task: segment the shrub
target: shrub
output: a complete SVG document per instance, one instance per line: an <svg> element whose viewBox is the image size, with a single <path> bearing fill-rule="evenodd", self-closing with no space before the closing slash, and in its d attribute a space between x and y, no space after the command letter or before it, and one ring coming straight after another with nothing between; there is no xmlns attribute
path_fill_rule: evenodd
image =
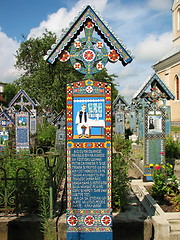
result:
<svg viewBox="0 0 180 240"><path fill-rule="evenodd" d="M119 134L115 134L117 135L114 135L113 140L113 145L114 149L118 152L121 152L123 155L128 156L129 152L130 154L131 148L132 141L128 140L129 139L124 139L123 135Z"/></svg>
<svg viewBox="0 0 180 240"><path fill-rule="evenodd" d="M124 156L118 153L113 156L113 186L112 190L113 194L113 209L120 209L123 211L128 202L129 191L129 187L128 170L129 165L128 161L124 159Z"/></svg>
<svg viewBox="0 0 180 240"><path fill-rule="evenodd" d="M115 209L119 209L124 210L125 207L128 202L129 190L129 181L128 177L129 161L128 157L129 157L131 150L131 141L127 139L124 139L122 135L118 134L114 136L113 141L113 145L116 151L120 152L115 154L114 153L112 162L113 168L113 190L112 188L113 196L113 208Z"/></svg>
<svg viewBox="0 0 180 240"><path fill-rule="evenodd" d="M44 123L42 125L38 124L37 129L37 143L39 147L43 147L46 146L51 147L55 145L56 132L56 128L52 125L46 121L44 121Z"/></svg>
<svg viewBox="0 0 180 240"><path fill-rule="evenodd" d="M21 154L17 154L10 152L10 156L5 152L0 162L1 171L0 172L0 177L4 178L4 172L2 169L4 169L8 178L15 179L13 180L8 180L6 187L5 185L5 181L0 181L0 189L1 193L5 193L5 187L8 194L10 194L12 201L12 205L15 205L14 198L15 191L17 188L18 196L18 205L19 211L37 212L40 205L41 199L44 192L48 193L47 185L48 183L48 174L47 170L45 166L44 159L41 157L33 157L27 154L27 152L21 152ZM16 184L16 177L23 178L18 181ZM29 199L30 196L30 201Z"/></svg>
<svg viewBox="0 0 180 240"><path fill-rule="evenodd" d="M180 144L178 140L176 141L174 141L172 136L170 136L166 138L166 144L165 148L166 154L166 158L180 158Z"/></svg>

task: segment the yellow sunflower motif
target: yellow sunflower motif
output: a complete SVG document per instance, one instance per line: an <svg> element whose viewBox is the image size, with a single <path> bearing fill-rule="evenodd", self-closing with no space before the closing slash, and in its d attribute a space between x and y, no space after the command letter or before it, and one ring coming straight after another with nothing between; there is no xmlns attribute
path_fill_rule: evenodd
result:
<svg viewBox="0 0 180 240"><path fill-rule="evenodd" d="M88 85L93 86L93 81L91 80L85 80L85 85L87 86Z"/></svg>
<svg viewBox="0 0 180 240"><path fill-rule="evenodd" d="M72 141L68 141L70 142L67 142L67 147L69 148L73 148L74 147L74 143Z"/></svg>

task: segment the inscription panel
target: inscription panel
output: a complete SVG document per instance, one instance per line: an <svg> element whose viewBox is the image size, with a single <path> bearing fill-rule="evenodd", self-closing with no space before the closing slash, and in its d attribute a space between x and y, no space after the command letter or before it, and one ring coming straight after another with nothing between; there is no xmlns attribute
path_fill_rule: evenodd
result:
<svg viewBox="0 0 180 240"><path fill-rule="evenodd" d="M72 169L72 200L74 209L89 209L106 208L107 188L107 172L106 153L106 149L71 149Z"/></svg>

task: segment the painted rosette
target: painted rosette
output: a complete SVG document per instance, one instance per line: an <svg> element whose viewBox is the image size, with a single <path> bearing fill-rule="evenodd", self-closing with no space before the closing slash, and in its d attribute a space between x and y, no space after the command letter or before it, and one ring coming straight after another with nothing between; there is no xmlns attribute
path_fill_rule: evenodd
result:
<svg viewBox="0 0 180 240"><path fill-rule="evenodd" d="M75 40L74 45L77 49L81 48L82 45L80 41L76 41Z"/></svg>
<svg viewBox="0 0 180 240"><path fill-rule="evenodd" d="M111 50L108 55L109 61L113 62L117 62L119 59L119 55L116 50Z"/></svg>
<svg viewBox="0 0 180 240"><path fill-rule="evenodd" d="M84 221L85 225L90 227L94 225L95 220L93 216L89 215L85 217Z"/></svg>
<svg viewBox="0 0 180 240"><path fill-rule="evenodd" d="M104 67L104 65L100 62L99 61L96 65L96 67L98 70L102 70Z"/></svg>
<svg viewBox="0 0 180 240"><path fill-rule="evenodd" d="M102 41L98 41L96 44L96 47L100 49L103 48L104 45Z"/></svg>
<svg viewBox="0 0 180 240"><path fill-rule="evenodd" d="M87 94L88 93L92 93L93 89L93 87L91 86L87 86L86 89Z"/></svg>
<svg viewBox="0 0 180 240"><path fill-rule="evenodd" d="M81 64L77 62L74 64L74 68L78 70L81 69Z"/></svg>
<svg viewBox="0 0 180 240"><path fill-rule="evenodd" d="M59 56L59 60L62 62L65 62L69 60L70 56L70 55L68 51L65 50L63 51L62 52Z"/></svg>
<svg viewBox="0 0 180 240"><path fill-rule="evenodd" d="M101 219L101 221L102 225L106 226L110 226L111 224L111 217L108 215L104 215Z"/></svg>
<svg viewBox="0 0 180 240"><path fill-rule="evenodd" d="M70 215L67 220L68 224L71 226L76 226L78 221L77 217L74 215Z"/></svg>
<svg viewBox="0 0 180 240"><path fill-rule="evenodd" d="M94 23L90 21L87 21L85 24L85 28L90 29L92 29L94 27Z"/></svg>
<svg viewBox="0 0 180 240"><path fill-rule="evenodd" d="M95 55L96 56L94 51L90 49L86 50L85 50L83 54L84 61L85 60L89 62L93 61L95 59Z"/></svg>

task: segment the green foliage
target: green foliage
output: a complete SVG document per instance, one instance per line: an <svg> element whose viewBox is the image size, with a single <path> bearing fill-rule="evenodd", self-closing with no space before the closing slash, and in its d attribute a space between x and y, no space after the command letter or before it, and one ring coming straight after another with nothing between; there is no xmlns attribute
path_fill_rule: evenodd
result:
<svg viewBox="0 0 180 240"><path fill-rule="evenodd" d="M128 173L129 163L125 157L121 154L118 153L113 156L113 186L112 190L113 198L113 209L120 209L123 211L126 205L127 205L129 193L129 184Z"/></svg>
<svg viewBox="0 0 180 240"><path fill-rule="evenodd" d="M173 173L173 167L171 164L167 163L166 163L164 167L158 166L156 164L152 171L152 176L154 184L153 183L152 190L152 194L158 199L162 199L166 196L164 195L176 194L178 191L178 182L176 177Z"/></svg>
<svg viewBox="0 0 180 240"><path fill-rule="evenodd" d="M112 83L112 100L113 102L118 94L118 90L114 87L117 86L113 83L115 79L116 77L117 79L117 75L114 74L108 75L107 70L105 67L104 69L94 75L94 79L97 81L101 81L110 82Z"/></svg>
<svg viewBox="0 0 180 240"><path fill-rule="evenodd" d="M131 143L128 139L124 139L122 135L118 134L114 135L113 142L113 146L118 153L114 154L112 163L113 167L113 190L112 188L113 194L113 208L117 208L123 210L126 205L128 201L129 191L129 181L128 177L129 161L128 157L129 157L131 150Z"/></svg>
<svg viewBox="0 0 180 240"><path fill-rule="evenodd" d="M179 212L180 210L180 194L176 196L173 200L174 204L176 204L176 207Z"/></svg>
<svg viewBox="0 0 180 240"><path fill-rule="evenodd" d="M128 140L129 139L124 139L123 135L119 134L115 134L113 138L113 145L114 149L118 152L120 152L124 155L126 156L130 153L131 149L131 147L132 141Z"/></svg>
<svg viewBox="0 0 180 240"><path fill-rule="evenodd" d="M16 94L17 93L17 89L14 83L9 83L4 86L3 96L7 102L7 104L11 101Z"/></svg>
<svg viewBox="0 0 180 240"><path fill-rule="evenodd" d="M180 126L171 126L171 131L176 132L180 132Z"/></svg>
<svg viewBox="0 0 180 240"><path fill-rule="evenodd" d="M45 233L48 240L52 240L56 239L54 235L54 228L51 221L49 219L50 215L49 208L49 187L50 175L48 170L45 164L44 158L40 156L33 156L27 155L27 151L18 155L13 152L9 154L1 155L2 158L0 162L0 167L4 168L6 172L8 178L15 178L17 173L18 169L20 169L18 177L25 178L30 178L27 180L19 181L18 187L15 181L8 180L8 181L6 190L9 198L9 193L13 194L12 195L12 199L14 199L13 195L17 189L19 194L19 200L18 204L20 212L28 213L38 213L42 220L42 231ZM0 191L2 195L5 191L5 186L4 181L0 181ZM0 168L0 177L4 178L4 173ZM26 169L26 171L23 170Z"/></svg>
<svg viewBox="0 0 180 240"><path fill-rule="evenodd" d="M177 141L174 141L172 136L170 136L166 138L166 145L165 149L166 153L166 158L178 158L176 159L180 158L180 143L177 139Z"/></svg>
<svg viewBox="0 0 180 240"><path fill-rule="evenodd" d="M42 124L38 124L37 127L37 143L39 147L43 147L46 146L50 147L54 146L55 142L56 134L56 128L45 120L44 119L44 123Z"/></svg>
<svg viewBox="0 0 180 240"><path fill-rule="evenodd" d="M18 155L10 151L10 155L6 154L4 155L0 162L0 166L5 170L8 178L15 178L11 181L8 181L7 186L7 190L8 194L15 192L15 187L19 189L19 211L24 211L27 207L29 211L38 211L38 206L39 206L42 193L46 192L47 196L47 184L48 174L44 163L44 159L39 157L32 157L25 152L22 152ZM0 184L1 192L4 192L5 188L5 182L1 180ZM17 186L15 181L16 177L24 178L24 180L19 180ZM0 170L0 177L4 177L4 172ZM29 200L29 196L31 196L30 198Z"/></svg>

